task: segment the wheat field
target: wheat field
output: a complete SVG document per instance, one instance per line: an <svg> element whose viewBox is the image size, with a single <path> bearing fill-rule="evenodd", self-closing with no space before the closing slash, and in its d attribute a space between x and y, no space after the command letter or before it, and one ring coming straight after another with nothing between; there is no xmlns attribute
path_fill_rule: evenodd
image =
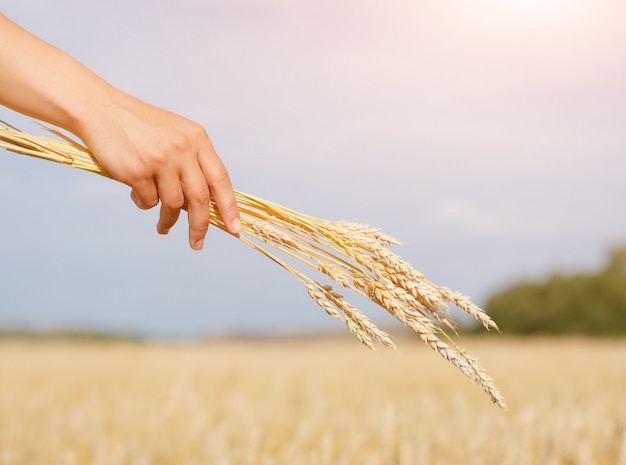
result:
<svg viewBox="0 0 626 465"><path fill-rule="evenodd" d="M307 338L249 341L217 341L189 344L168 344L120 342L0 341L0 465L232 464L259 465L282 464L364 464L368 465L453 464L626 465L626 340L461 338L483 361L510 402L508 413L491 404L479 389L417 341L402 337L399 350L369 351L354 343L350 336L319 339Z"/></svg>

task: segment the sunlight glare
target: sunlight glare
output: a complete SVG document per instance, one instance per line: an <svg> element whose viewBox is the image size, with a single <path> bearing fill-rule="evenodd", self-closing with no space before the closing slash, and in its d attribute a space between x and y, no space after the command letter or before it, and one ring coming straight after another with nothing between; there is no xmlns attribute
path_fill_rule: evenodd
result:
<svg viewBox="0 0 626 465"><path fill-rule="evenodd" d="M486 0L485 4L490 7L511 14L550 14L569 9L580 4L580 0Z"/></svg>

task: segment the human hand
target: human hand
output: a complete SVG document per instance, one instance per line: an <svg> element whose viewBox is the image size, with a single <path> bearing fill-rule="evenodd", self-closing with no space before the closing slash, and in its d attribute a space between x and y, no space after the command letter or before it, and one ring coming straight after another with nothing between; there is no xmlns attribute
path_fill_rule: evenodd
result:
<svg viewBox="0 0 626 465"><path fill-rule="evenodd" d="M160 216L157 226L158 233L166 235L179 218L180 210L186 205L188 213L190 247L197 250L202 248L209 224L212 199L228 231L237 235L241 229L239 214L228 172L216 152L206 132L200 125L178 115L155 107L121 92L104 107L95 108L75 131L98 160L115 178L131 187L131 198L140 209L149 209L161 202Z"/></svg>
<svg viewBox="0 0 626 465"><path fill-rule="evenodd" d="M141 209L149 209L161 202L161 209L156 231L165 235L177 221L182 207L186 204L188 209L189 239L192 248L201 250L209 223L211 206L213 200L228 231L236 235L241 231L241 224L232 186L227 172L204 129L196 123L170 112L157 108L128 95L112 86L65 53L41 40L0 14L0 44L12 44L0 49L0 104L67 130L81 138L105 169L120 181L130 186L132 199Z"/></svg>

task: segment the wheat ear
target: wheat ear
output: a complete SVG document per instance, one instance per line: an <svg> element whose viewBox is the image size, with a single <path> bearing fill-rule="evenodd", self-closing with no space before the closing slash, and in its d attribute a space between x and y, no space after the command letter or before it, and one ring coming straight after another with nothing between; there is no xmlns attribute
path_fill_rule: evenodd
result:
<svg viewBox="0 0 626 465"><path fill-rule="evenodd" d="M466 297L445 287L435 285L392 251L390 247L399 243L396 239L368 226L344 221L329 221L301 213L257 197L236 191L235 194L242 220L242 231L237 238L282 266L304 285L310 297L330 315L345 322L349 330L355 334L359 341L371 348L377 343L396 348L388 334L378 328L330 284L321 284L290 262L309 267L339 286L363 296L379 305L419 335L423 342L484 389L494 403L506 410L506 403L490 377L485 374L477 359L460 349L444 329L454 330L456 326L449 313L448 304L457 306L489 329L498 327L484 312ZM8 125L0 130L0 147L13 152L68 165L114 179L98 162L88 149L55 129L47 128L56 138L32 136ZM227 231L216 208L212 208L210 223L222 230Z"/></svg>

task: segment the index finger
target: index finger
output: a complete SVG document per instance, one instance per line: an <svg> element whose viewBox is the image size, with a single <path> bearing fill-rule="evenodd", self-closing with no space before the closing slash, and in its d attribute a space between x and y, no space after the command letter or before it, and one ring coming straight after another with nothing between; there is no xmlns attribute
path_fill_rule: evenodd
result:
<svg viewBox="0 0 626 465"><path fill-rule="evenodd" d="M214 150L212 146L199 154L199 163L206 179L213 199L217 207L221 217L228 231L233 234L239 234L241 231L241 224L239 212L229 174L220 158Z"/></svg>

